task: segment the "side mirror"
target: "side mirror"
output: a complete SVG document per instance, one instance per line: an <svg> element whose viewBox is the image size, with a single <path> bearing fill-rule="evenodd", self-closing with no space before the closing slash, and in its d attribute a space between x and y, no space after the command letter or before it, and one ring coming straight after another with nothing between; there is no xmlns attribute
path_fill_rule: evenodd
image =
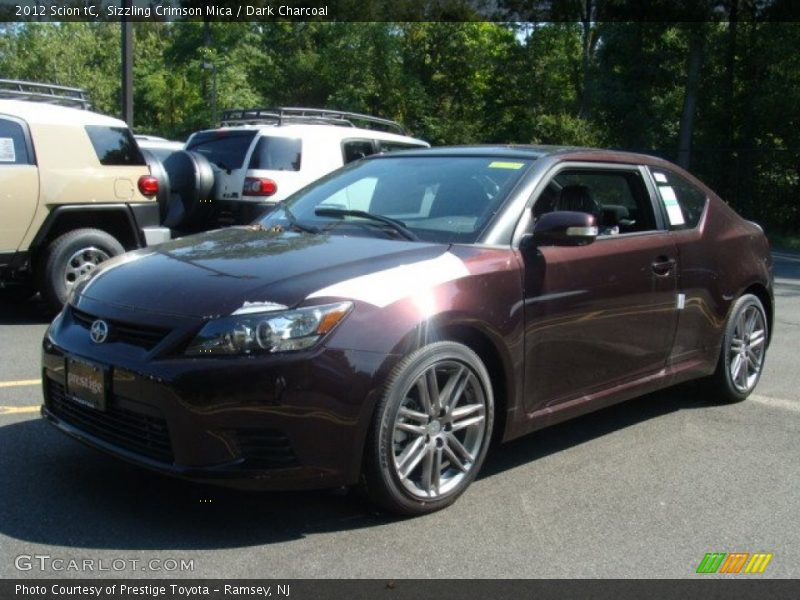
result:
<svg viewBox="0 0 800 600"><path fill-rule="evenodd" d="M561 246L577 246L586 245L594 242L599 232L595 217L587 213L568 211L556 211L542 214L535 224L531 238L531 244L538 246L552 245Z"/></svg>

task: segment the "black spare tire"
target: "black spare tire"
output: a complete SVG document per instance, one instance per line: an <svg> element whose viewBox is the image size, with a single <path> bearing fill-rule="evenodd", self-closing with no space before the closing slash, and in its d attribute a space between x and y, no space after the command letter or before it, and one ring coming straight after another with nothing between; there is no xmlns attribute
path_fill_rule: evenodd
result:
<svg viewBox="0 0 800 600"><path fill-rule="evenodd" d="M212 220L214 213L213 197L214 173L210 163L205 157L197 153L183 150L171 154L163 163L169 182L169 198L166 204L166 213L163 219L163 225L173 229L209 229L213 227Z"/></svg>

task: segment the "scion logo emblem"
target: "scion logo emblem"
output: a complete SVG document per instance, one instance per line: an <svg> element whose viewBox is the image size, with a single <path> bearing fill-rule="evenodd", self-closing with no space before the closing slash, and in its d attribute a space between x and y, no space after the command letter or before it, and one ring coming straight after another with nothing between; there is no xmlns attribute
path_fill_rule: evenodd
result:
<svg viewBox="0 0 800 600"><path fill-rule="evenodd" d="M91 326L90 332L90 336L92 341L99 344L105 342L108 336L109 330L108 324L102 319L98 319L93 322Z"/></svg>

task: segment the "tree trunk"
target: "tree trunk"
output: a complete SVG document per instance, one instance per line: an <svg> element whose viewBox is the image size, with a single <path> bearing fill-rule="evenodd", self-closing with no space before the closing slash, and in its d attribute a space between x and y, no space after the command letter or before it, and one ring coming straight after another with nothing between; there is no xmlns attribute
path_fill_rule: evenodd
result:
<svg viewBox="0 0 800 600"><path fill-rule="evenodd" d="M680 124L677 164L688 170L691 160L691 145L697 98L697 91L702 64L705 39L702 24L690 24L689 51L687 65L687 75L685 87L683 109Z"/></svg>
<svg viewBox="0 0 800 600"><path fill-rule="evenodd" d="M586 0L581 8L582 44L582 73L583 77L578 116L583 119L588 118L590 110L591 78L591 57L594 47L592 26L592 22L594 17L594 0Z"/></svg>

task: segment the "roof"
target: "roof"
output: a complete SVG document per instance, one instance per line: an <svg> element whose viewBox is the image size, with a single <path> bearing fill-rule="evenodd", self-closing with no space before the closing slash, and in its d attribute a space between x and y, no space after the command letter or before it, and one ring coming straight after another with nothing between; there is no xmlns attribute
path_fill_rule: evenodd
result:
<svg viewBox="0 0 800 600"><path fill-rule="evenodd" d="M424 140L374 129L368 129L355 127L323 124L303 124L291 123L282 125L272 124L244 125L206 129L194 133L202 133L218 131L237 131L256 130L280 137L313 137L317 138L328 137L338 139L364 138L369 139L376 139L401 143L414 143L428 147L428 143Z"/></svg>
<svg viewBox="0 0 800 600"><path fill-rule="evenodd" d="M12 100L0 100L0 114L3 114L20 118L31 124L65 124L88 125L98 125L116 127L127 127L124 121L104 115L86 110L61 106L39 102L35 102Z"/></svg>
<svg viewBox="0 0 800 600"><path fill-rule="evenodd" d="M615 162L660 165L674 167L671 163L658 157L630 152L606 149L552 145L466 145L462 146L443 146L426 149L415 149L402 151L402 156L452 156L499 157L534 160L547 156L559 156L562 160ZM398 156L398 152L390 156Z"/></svg>

